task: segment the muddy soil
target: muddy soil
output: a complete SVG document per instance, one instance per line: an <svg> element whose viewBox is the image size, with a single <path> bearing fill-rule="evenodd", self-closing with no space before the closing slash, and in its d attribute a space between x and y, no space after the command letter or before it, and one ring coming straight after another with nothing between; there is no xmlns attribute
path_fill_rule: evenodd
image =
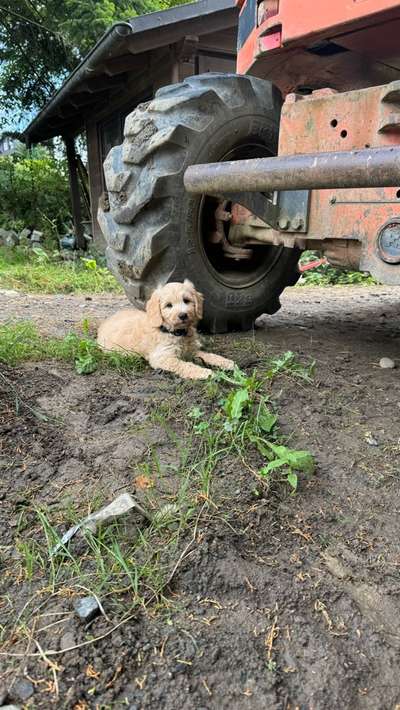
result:
<svg viewBox="0 0 400 710"><path fill-rule="evenodd" d="M114 708L182 710L318 710L334 708L394 710L400 706L400 547L399 538L400 292L387 287L292 288L283 296L283 309L275 316L261 319L262 328L250 333L209 338L208 347L234 358L248 372L259 365L264 355L293 350L302 362L317 361L312 385L283 376L274 382L272 395L278 407L280 427L296 447L312 451L318 466L312 479L301 481L297 494L258 499L254 494L254 480L240 462L227 462L216 469L212 489L213 514L200 517L194 538L183 539L175 559L182 559L165 592L166 604L136 611L132 619L112 631L114 618L99 616L86 628L73 612L73 594L54 595L41 578L28 582L22 571L15 539L30 535L30 529L21 530L21 511L35 505L58 505L61 510L72 501L81 501L83 507L100 492L107 501L126 490L135 493L136 474L152 445L165 465L175 461L177 446L151 416L157 407L169 402L169 424L179 438L188 408L205 398L203 384L183 385L170 375L146 370L129 378L105 372L83 377L59 363L31 363L15 368L2 368L0 382L0 529L1 535L0 624L5 627L0 659L0 700L32 708ZM1 319L33 319L44 333L64 333L88 316L95 322L124 302L121 297L42 297L0 292ZM168 476L155 481L154 501L169 500ZM386 370L378 366L381 357L393 358L399 367ZM31 697L22 702L27 681ZM22 619L31 631L22 633ZM62 648L81 645L65 653Z"/></svg>

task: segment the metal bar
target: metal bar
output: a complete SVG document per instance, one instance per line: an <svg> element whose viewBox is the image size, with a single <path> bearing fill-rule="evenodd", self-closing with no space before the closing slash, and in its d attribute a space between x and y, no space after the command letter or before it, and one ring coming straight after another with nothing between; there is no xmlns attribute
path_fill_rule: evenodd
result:
<svg viewBox="0 0 400 710"><path fill-rule="evenodd" d="M207 193L212 194L239 191L244 192L267 192L275 190L299 190L341 188L395 187L400 185L400 147L394 146L362 150L283 156L206 164L193 165L187 169L184 178L185 189L189 192L202 194Z"/></svg>
<svg viewBox="0 0 400 710"><path fill-rule="evenodd" d="M278 214L278 204L259 192L252 193L248 192L241 192L239 193L230 193L215 196L229 201L233 203L238 203L244 206L251 212L273 228L277 228Z"/></svg>

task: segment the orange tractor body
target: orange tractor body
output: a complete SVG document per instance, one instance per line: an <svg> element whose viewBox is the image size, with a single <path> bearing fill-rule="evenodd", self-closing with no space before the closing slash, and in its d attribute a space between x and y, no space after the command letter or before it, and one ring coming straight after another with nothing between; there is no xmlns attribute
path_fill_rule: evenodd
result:
<svg viewBox="0 0 400 710"><path fill-rule="evenodd" d="M274 223L265 219L270 228L262 230L262 210L252 210L250 200L235 196L247 210L240 209L230 237L239 245L260 242L320 250L334 266L368 271L383 283L400 284L400 3L387 0L326 0L318 3L312 0L237 0L240 10L238 44L238 72L269 80L279 88L284 98L281 116L278 157L262 161L248 161L241 171L242 191L278 189L279 168L283 169L282 190L296 190L290 179L290 169L283 160L284 156L298 156L291 169L299 176L308 174L309 199L300 217L290 218L285 214ZM241 165L232 163L230 168L208 167L219 171L219 182L211 185L204 170L195 188L194 181L204 166L195 166L188 170L185 182L190 191L207 190L214 194L232 193L234 174ZM333 170L337 161L347 169L346 160L359 159L362 163L359 183L338 169L327 181L317 170L320 154L331 154ZM392 170L384 175L378 164L386 149L391 147ZM315 155L314 181L303 154ZM275 178L271 181L266 175L275 160ZM378 163L375 177L371 178L373 163Z"/></svg>

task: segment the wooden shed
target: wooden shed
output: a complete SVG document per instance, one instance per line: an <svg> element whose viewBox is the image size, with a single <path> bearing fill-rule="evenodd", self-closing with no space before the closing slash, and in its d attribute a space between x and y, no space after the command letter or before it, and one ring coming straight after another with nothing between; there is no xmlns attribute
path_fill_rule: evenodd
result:
<svg viewBox="0 0 400 710"><path fill-rule="evenodd" d="M183 5L164 11L136 17L130 21L116 23L104 35L24 131L27 142L33 144L61 135L66 145L70 179L72 210L78 245L84 247L85 243L82 213L82 191L80 181L80 165L75 146L76 136L85 133L87 141L89 184L89 197L93 237L97 246L102 248L103 240L96 217L99 198L104 189L103 161L111 147L121 143L125 118L138 104L151 99L158 88L181 81L191 75L212 71L233 72L236 67L236 38L238 17L233 0L198 0L198 2Z"/></svg>

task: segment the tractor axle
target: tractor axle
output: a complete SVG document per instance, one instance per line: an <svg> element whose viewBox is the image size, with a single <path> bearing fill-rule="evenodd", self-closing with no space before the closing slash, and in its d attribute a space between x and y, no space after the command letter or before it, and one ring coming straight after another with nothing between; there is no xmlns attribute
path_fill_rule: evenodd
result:
<svg viewBox="0 0 400 710"><path fill-rule="evenodd" d="M209 194L218 194L232 192L268 192L276 190L301 190L347 188L393 187L400 185L400 148L395 146L357 150L272 157L204 164L191 165L186 171L184 178L185 189L190 193Z"/></svg>

